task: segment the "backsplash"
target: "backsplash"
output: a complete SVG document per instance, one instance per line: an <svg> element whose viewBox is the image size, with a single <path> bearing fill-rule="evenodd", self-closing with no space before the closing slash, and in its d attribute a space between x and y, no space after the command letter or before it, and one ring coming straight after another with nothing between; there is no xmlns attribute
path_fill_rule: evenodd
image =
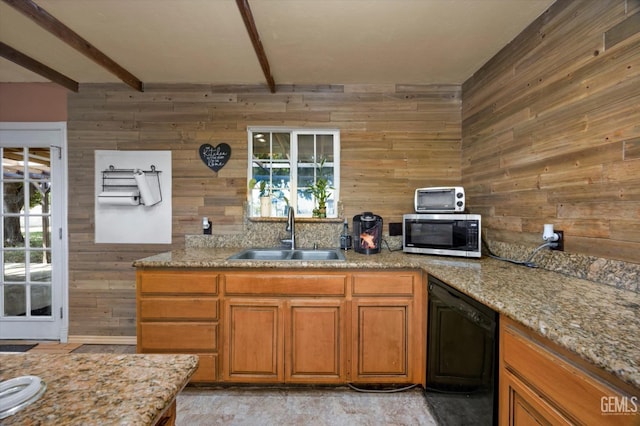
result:
<svg viewBox="0 0 640 426"><path fill-rule="evenodd" d="M290 237L285 230L285 219L263 220L250 220L245 218L243 225L244 231L238 234L190 235L185 235L185 247L190 248L213 248L217 247L226 248L236 247L241 248L260 247L265 248L282 246L281 240ZM316 246L320 248L334 248L339 247L340 236L343 228L342 222L320 221L307 222L299 218L296 223L296 246L303 248L310 248Z"/></svg>
<svg viewBox="0 0 640 426"><path fill-rule="evenodd" d="M554 251L545 248L536 253L532 260L538 267L567 275L640 293L640 264L633 263L573 253ZM498 256L521 261L528 259L535 248L527 246L490 240L489 245L492 252Z"/></svg>
<svg viewBox="0 0 640 426"><path fill-rule="evenodd" d="M626 262L566 252L552 251L545 248L537 252L531 261L540 268L626 290L640 293L640 264ZM185 235L185 244L186 248L225 248L274 247L282 246L280 240L288 237L284 220L263 220L255 221L244 218L244 232L236 234L204 235ZM316 245L320 248L338 248L343 226L341 222L310 221L306 222L302 219L296 223L296 242L298 247L310 248ZM497 256L519 261L527 260L534 251L533 247L503 242L489 241L491 251ZM383 235L383 250L402 250L402 238L395 236ZM485 249L484 256L488 255Z"/></svg>

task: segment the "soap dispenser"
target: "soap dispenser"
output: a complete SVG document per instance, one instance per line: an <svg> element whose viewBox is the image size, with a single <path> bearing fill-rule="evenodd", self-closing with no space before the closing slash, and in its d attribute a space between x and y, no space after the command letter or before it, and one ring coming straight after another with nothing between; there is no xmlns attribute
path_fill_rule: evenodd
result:
<svg viewBox="0 0 640 426"><path fill-rule="evenodd" d="M343 228L343 232L340 236L340 248L344 250L348 250L351 249L352 245L352 237L349 233L348 226L348 222L346 218L344 221Z"/></svg>

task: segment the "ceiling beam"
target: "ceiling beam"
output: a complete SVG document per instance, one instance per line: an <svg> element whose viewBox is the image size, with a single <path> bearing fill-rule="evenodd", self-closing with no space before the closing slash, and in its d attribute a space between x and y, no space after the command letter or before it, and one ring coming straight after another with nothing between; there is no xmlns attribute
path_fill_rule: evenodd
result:
<svg viewBox="0 0 640 426"><path fill-rule="evenodd" d="M249 0L236 0L237 5L241 14L255 51L257 55L264 75L271 92L271 93L275 93L275 83L271 73L269 63L258 33L248 1Z"/></svg>
<svg viewBox="0 0 640 426"><path fill-rule="evenodd" d="M0 56L25 68L41 76L74 92L78 92L79 84L75 81L53 69L7 45L0 41Z"/></svg>
<svg viewBox="0 0 640 426"><path fill-rule="evenodd" d="M41 27L57 37L64 42L100 65L119 78L134 89L141 92L143 91L143 83L132 74L103 53L94 46L31 0L2 0L31 19Z"/></svg>

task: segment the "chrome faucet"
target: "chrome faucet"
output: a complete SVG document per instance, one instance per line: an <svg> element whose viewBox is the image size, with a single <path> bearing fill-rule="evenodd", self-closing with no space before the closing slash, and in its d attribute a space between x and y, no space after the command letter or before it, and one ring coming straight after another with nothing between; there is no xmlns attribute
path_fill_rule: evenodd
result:
<svg viewBox="0 0 640 426"><path fill-rule="evenodd" d="M280 241L283 243L291 243L291 250L295 250L295 216L293 208L289 206L287 221L285 230L290 233L290 239L284 239Z"/></svg>

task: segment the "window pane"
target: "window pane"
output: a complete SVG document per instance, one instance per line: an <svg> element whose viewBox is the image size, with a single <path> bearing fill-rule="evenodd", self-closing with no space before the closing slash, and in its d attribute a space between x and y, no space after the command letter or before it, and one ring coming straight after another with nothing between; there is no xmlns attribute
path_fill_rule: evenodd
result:
<svg viewBox="0 0 640 426"><path fill-rule="evenodd" d="M309 186L313 184L314 180L314 164L298 164L298 188L302 189Z"/></svg>
<svg viewBox="0 0 640 426"><path fill-rule="evenodd" d="M6 285L4 288L4 316L11 316L26 315L26 287L23 285Z"/></svg>
<svg viewBox="0 0 640 426"><path fill-rule="evenodd" d="M40 249L42 248L51 249L51 236L50 217L46 216L34 215L36 216L29 216L29 229L30 247L34 249Z"/></svg>
<svg viewBox="0 0 640 426"><path fill-rule="evenodd" d="M303 216L311 216L314 208L315 208L314 201L310 193L302 189L298 189L297 194L297 210L296 214Z"/></svg>
<svg viewBox="0 0 640 426"><path fill-rule="evenodd" d="M24 184L21 182L4 182L3 186L4 194L4 224L4 236L3 247L24 247L25 243L24 234L22 229L21 222L24 222L24 217L20 215L24 204Z"/></svg>
<svg viewBox="0 0 640 426"><path fill-rule="evenodd" d="M290 133L272 133L272 159L277 160L290 160Z"/></svg>
<svg viewBox="0 0 640 426"><path fill-rule="evenodd" d="M31 288L31 316L51 316L51 287L43 285L32 285Z"/></svg>
<svg viewBox="0 0 640 426"><path fill-rule="evenodd" d="M316 152L317 163L323 160L326 162L334 162L333 139L333 135L317 135L317 154Z"/></svg>
<svg viewBox="0 0 640 426"><path fill-rule="evenodd" d="M290 167L275 169L272 180L273 187L272 194L272 216L281 217L287 216L285 210L286 206L290 204L291 197L290 176Z"/></svg>
<svg viewBox="0 0 640 426"><path fill-rule="evenodd" d="M4 272L3 277L5 282L26 282L26 265L24 261L25 257L25 251L5 251L3 270Z"/></svg>
<svg viewBox="0 0 640 426"><path fill-rule="evenodd" d="M52 276L52 265L49 263L34 263L36 262L30 264L30 280L33 282L40 282L47 283L51 282ZM47 253L45 252L38 253L40 258ZM36 255L33 252L32 255Z"/></svg>
<svg viewBox="0 0 640 426"><path fill-rule="evenodd" d="M315 138L314 135L298 135L298 162L306 162L311 163L315 161L315 151L314 142Z"/></svg>
<svg viewBox="0 0 640 426"><path fill-rule="evenodd" d="M253 158L262 159L270 159L270 133L262 132L254 132L252 136L252 148Z"/></svg>
<svg viewBox="0 0 640 426"><path fill-rule="evenodd" d="M267 167L254 166L252 169L252 177L257 181L256 189L260 189L259 183L263 181L267 183L267 185L270 180L270 170L269 165L267 162L263 165ZM268 185L267 188L268 190Z"/></svg>

